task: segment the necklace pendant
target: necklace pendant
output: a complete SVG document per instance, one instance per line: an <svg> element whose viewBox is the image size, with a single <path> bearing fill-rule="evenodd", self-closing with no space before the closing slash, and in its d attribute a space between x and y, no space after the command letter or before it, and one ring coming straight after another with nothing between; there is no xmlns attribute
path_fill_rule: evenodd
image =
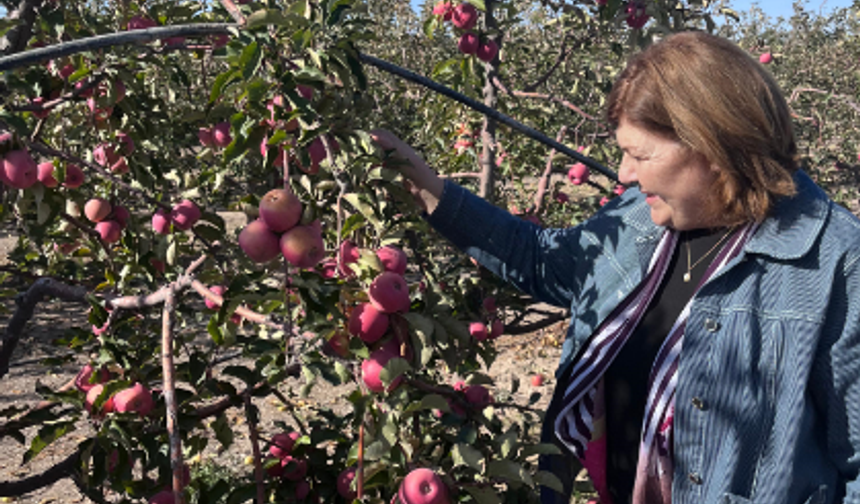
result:
<svg viewBox="0 0 860 504"><path fill-rule="evenodd" d="M691 280L691 274L688 270L683 276L683 280L686 284L687 283Z"/></svg>

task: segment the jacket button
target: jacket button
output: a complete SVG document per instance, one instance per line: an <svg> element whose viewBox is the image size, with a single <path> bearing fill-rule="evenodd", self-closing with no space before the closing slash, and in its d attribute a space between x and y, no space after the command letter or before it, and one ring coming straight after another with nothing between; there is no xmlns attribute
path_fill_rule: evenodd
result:
<svg viewBox="0 0 860 504"><path fill-rule="evenodd" d="M698 409L701 410L705 410L706 406L705 401L698 397L693 397L691 401L693 406Z"/></svg>
<svg viewBox="0 0 860 504"><path fill-rule="evenodd" d="M699 474L695 473L696 472L691 472L688 476L690 481L694 484L696 485L700 485L703 483L702 479Z"/></svg>
<svg viewBox="0 0 860 504"><path fill-rule="evenodd" d="M713 319L709 318L705 320L704 325L705 329L710 332L715 332L719 330L720 326L719 322Z"/></svg>

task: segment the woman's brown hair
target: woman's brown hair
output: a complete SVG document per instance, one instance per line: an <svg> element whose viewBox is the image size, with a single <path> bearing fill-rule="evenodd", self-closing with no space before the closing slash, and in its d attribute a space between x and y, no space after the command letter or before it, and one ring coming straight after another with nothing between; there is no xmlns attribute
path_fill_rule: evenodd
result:
<svg viewBox="0 0 860 504"><path fill-rule="evenodd" d="M684 32L667 37L634 56L615 83L609 97L608 120L617 128L622 118L656 133L676 139L693 151L702 154L720 173L716 195L723 205L728 224L764 220L778 197L793 195L796 191L792 176L797 169L797 149L788 106L774 78L750 55L728 40L701 32Z"/></svg>

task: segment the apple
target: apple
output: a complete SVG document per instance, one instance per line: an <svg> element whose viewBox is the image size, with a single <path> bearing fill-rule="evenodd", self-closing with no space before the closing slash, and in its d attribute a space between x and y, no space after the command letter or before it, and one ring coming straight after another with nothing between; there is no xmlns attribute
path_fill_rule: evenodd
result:
<svg viewBox="0 0 860 504"><path fill-rule="evenodd" d="M480 43L475 53L478 59L485 62L489 62L493 60L496 56L498 54L499 48L496 42L492 39L488 39Z"/></svg>
<svg viewBox="0 0 860 504"><path fill-rule="evenodd" d="M151 393L148 388L139 383L135 383L132 387L121 391L115 394L113 399L115 411L122 413L137 413L141 416L146 416L154 408L155 403Z"/></svg>
<svg viewBox="0 0 860 504"><path fill-rule="evenodd" d="M319 231L310 225L306 226L299 225L292 228L284 233L280 238L280 250L289 263L299 268L312 268L324 258L325 250L323 239Z"/></svg>
<svg viewBox="0 0 860 504"><path fill-rule="evenodd" d="M272 478L278 478L282 477L284 473L284 469L281 460L273 458L267 458L264 462L264 466L268 474Z"/></svg>
<svg viewBox="0 0 860 504"><path fill-rule="evenodd" d="M348 330L350 334L358 337L368 344L377 342L385 333L388 329L389 325L389 315L378 310L369 303L361 303L353 309L348 322Z"/></svg>
<svg viewBox="0 0 860 504"><path fill-rule="evenodd" d="M445 21L450 21L452 17L453 11L453 4L449 1L439 1L434 7L432 13L433 15L441 18Z"/></svg>
<svg viewBox="0 0 860 504"><path fill-rule="evenodd" d="M120 158L112 145L105 143L101 143L92 151L93 159L96 163L102 166L111 166L118 162Z"/></svg>
<svg viewBox="0 0 860 504"><path fill-rule="evenodd" d="M771 53L769 52L765 52L760 55L759 58L760 63L766 65L771 63L773 58Z"/></svg>
<svg viewBox="0 0 860 504"><path fill-rule="evenodd" d="M485 323L479 322L473 322L469 324L469 332L472 337L479 341L483 341L489 338L490 335L487 327Z"/></svg>
<svg viewBox="0 0 860 504"><path fill-rule="evenodd" d="M307 475L308 467L308 462L304 459L296 458L290 455L287 455L281 459L281 465L283 468L283 477L288 480L293 481L299 481Z"/></svg>
<svg viewBox="0 0 860 504"><path fill-rule="evenodd" d="M301 437L301 433L294 431L288 433L286 432L279 433L273 436L271 440L271 444L269 448L269 453L273 456L282 459L290 455L294 446L296 441Z"/></svg>
<svg viewBox="0 0 860 504"><path fill-rule="evenodd" d="M45 187L52 188L58 187L59 183L53 175L54 167L53 162L44 162L37 165L37 178Z"/></svg>
<svg viewBox="0 0 860 504"><path fill-rule="evenodd" d="M497 311L496 300L494 296L488 296L483 299L482 304L483 309L488 313L492 314Z"/></svg>
<svg viewBox="0 0 860 504"><path fill-rule="evenodd" d="M119 223L113 220L104 220L97 223L95 229L99 234L102 240L107 244L114 243L120 240L121 236L122 228Z"/></svg>
<svg viewBox="0 0 860 504"><path fill-rule="evenodd" d="M570 167L567 175L569 180L571 184L576 185L580 185L587 182L589 178L589 171L587 167L582 163L576 163Z"/></svg>
<svg viewBox="0 0 860 504"><path fill-rule="evenodd" d="M229 43L230 37L226 34L219 34L215 35L212 35L210 39L212 43L213 49L217 49L225 46Z"/></svg>
<svg viewBox="0 0 860 504"><path fill-rule="evenodd" d="M74 189L79 187L83 184L85 177L82 169L77 164L67 164L66 167L65 180L64 178L63 186L70 189Z"/></svg>
<svg viewBox="0 0 860 504"><path fill-rule="evenodd" d="M349 278L353 277L355 274L353 270L347 265L357 263L360 256L360 249L350 240L345 240L340 243L338 254L338 258L340 262L340 267L339 272L342 277Z"/></svg>
<svg viewBox="0 0 860 504"><path fill-rule="evenodd" d="M487 389L482 385L470 385L465 391L466 400L473 405L479 407L484 407L492 403L492 397L488 389Z"/></svg>
<svg viewBox="0 0 860 504"><path fill-rule="evenodd" d="M560 191L555 194L555 195L554 199L560 204L565 204L569 203L570 199L568 195L565 193Z"/></svg>
<svg viewBox="0 0 860 504"><path fill-rule="evenodd" d="M464 2L454 8L451 17L451 21L454 26L463 30L471 30L476 25L478 16L477 10L473 5Z"/></svg>
<svg viewBox="0 0 860 504"><path fill-rule="evenodd" d="M402 311L408 311L410 307L409 289L403 276L393 272L387 271L377 276L373 281L368 289L368 293L371 304L378 310L387 313L392 313Z"/></svg>
<svg viewBox="0 0 860 504"><path fill-rule="evenodd" d="M169 47L173 47L181 45L185 43L185 37L170 37L163 39L164 44Z"/></svg>
<svg viewBox="0 0 860 504"><path fill-rule="evenodd" d="M306 481L300 481L295 484L294 490L294 495L295 501L301 501L308 497L310 490L310 484Z"/></svg>
<svg viewBox="0 0 860 504"><path fill-rule="evenodd" d="M97 384L107 382L110 378L109 371L105 368L100 368L95 379L93 376L95 370L93 366L88 363L79 372L75 379L75 385L81 392L87 392Z"/></svg>
<svg viewBox="0 0 860 504"><path fill-rule="evenodd" d="M379 375L382 370L388 361L393 358L399 356L388 351L388 349L378 349L371 353L369 357L362 362L362 379L369 390L380 393L386 390ZM399 376L389 384L388 391L395 389L402 381L402 376Z"/></svg>
<svg viewBox="0 0 860 504"><path fill-rule="evenodd" d="M100 122L107 120L111 116L113 112L113 107L107 106L103 108L100 106L95 98L91 96L87 100L87 105L95 121Z"/></svg>
<svg viewBox="0 0 860 504"><path fill-rule="evenodd" d="M356 491L352 489L352 484L356 476L356 467L350 467L343 470L337 477L337 490L340 496L351 503L355 499L357 495Z"/></svg>
<svg viewBox="0 0 860 504"><path fill-rule="evenodd" d="M544 377L542 374L538 373L538 374L533 375L531 382L532 386L537 387L538 387L542 386L544 381Z"/></svg>
<svg viewBox="0 0 860 504"><path fill-rule="evenodd" d="M329 257L329 258L324 259L320 265L320 274L323 278L328 279L335 278L337 275L337 260L334 258Z"/></svg>
<svg viewBox="0 0 860 504"><path fill-rule="evenodd" d="M68 79L68 77L72 75L76 70L76 66L70 63L63 66L58 72L59 76L64 80Z"/></svg>
<svg viewBox="0 0 860 504"><path fill-rule="evenodd" d="M259 209L259 217L273 233L282 233L292 228L300 221L302 214L302 203L298 198L291 190L283 189L273 189L265 194L260 202Z"/></svg>
<svg viewBox="0 0 860 504"><path fill-rule="evenodd" d="M310 86L300 84L296 86L296 91L304 98L309 101L313 99L314 93L314 88Z"/></svg>
<svg viewBox="0 0 860 504"><path fill-rule="evenodd" d="M14 188L21 189L25 189L30 187L38 181L38 167L28 151L19 149L8 152L3 159L2 168L5 176L4 181Z"/></svg>
<svg viewBox="0 0 860 504"><path fill-rule="evenodd" d="M110 214L112 210L112 206L105 198L97 197L87 201L84 208L84 214L90 221L96 223L105 220Z"/></svg>
<svg viewBox="0 0 860 504"><path fill-rule="evenodd" d="M223 299L224 296L227 290L225 286L220 285L216 285L209 288L210 291ZM215 302L208 299L204 298L205 304L208 309L213 310L219 310L220 306Z"/></svg>
<svg viewBox="0 0 860 504"><path fill-rule="evenodd" d="M125 206L121 205L115 205L113 208L113 218L124 230L127 226L128 222L130 218L130 212Z"/></svg>
<svg viewBox="0 0 860 504"><path fill-rule="evenodd" d="M191 201L186 199L174 206L171 212L170 217L176 229L184 231L192 228L195 223L201 218L201 212L197 205Z"/></svg>
<svg viewBox="0 0 860 504"><path fill-rule="evenodd" d="M76 91L80 97L85 98L89 98L93 96L94 92L94 87L87 87L89 83L88 78L83 80L79 81L74 86Z"/></svg>
<svg viewBox="0 0 860 504"><path fill-rule="evenodd" d="M490 334L490 338L493 339L497 338L503 334L504 330L504 325L501 319L495 318L491 324Z"/></svg>
<svg viewBox="0 0 860 504"><path fill-rule="evenodd" d="M465 32L460 38L458 44L458 48L461 53L469 55L476 54L480 43L479 38L475 33L471 32Z"/></svg>
<svg viewBox="0 0 860 504"><path fill-rule="evenodd" d="M389 245L387 245L377 250L376 254L382 264L385 271L391 271L401 275L405 274L407 266L407 256L400 248Z"/></svg>
<svg viewBox="0 0 860 504"><path fill-rule="evenodd" d="M158 23L151 19L144 16L138 15L132 17L127 24L127 29L130 30L146 29L158 26Z"/></svg>
<svg viewBox="0 0 860 504"><path fill-rule="evenodd" d="M260 263L268 262L275 258L281 251L278 235L269 230L262 220L257 219L248 224L240 233L238 239L239 245L249 258L255 262Z"/></svg>
<svg viewBox="0 0 860 504"><path fill-rule="evenodd" d="M212 133L212 140L214 144L220 147L226 147L232 142L232 138L230 134L230 122L222 122L213 126L211 131Z"/></svg>
<svg viewBox="0 0 860 504"><path fill-rule="evenodd" d="M164 274L166 266L164 262L156 258L151 258L150 260L150 264L156 272L163 274Z"/></svg>
<svg viewBox="0 0 860 504"><path fill-rule="evenodd" d="M31 111L34 116L39 119L44 119L50 115L50 108L42 107L46 100L42 96L31 99L31 104L35 105L42 106L41 110L35 110Z"/></svg>
<svg viewBox="0 0 860 504"><path fill-rule="evenodd" d="M120 158L117 162L110 166L110 170L111 172L119 175L123 174L128 173L129 169L125 158Z"/></svg>
<svg viewBox="0 0 860 504"><path fill-rule="evenodd" d="M411 471L403 480L398 491L398 498L402 504L449 504L450 500L448 494L448 490L440 476L428 468L418 468Z"/></svg>
<svg viewBox="0 0 860 504"><path fill-rule="evenodd" d="M102 406L101 411L92 412L95 402L104 390L104 385L100 383L90 388L86 396L84 403L85 409L95 417L100 417L107 413L112 412L114 408L113 396L107 399Z"/></svg>
<svg viewBox="0 0 860 504"><path fill-rule="evenodd" d="M210 129L201 127L198 131L198 138L201 144L207 147L212 145L213 141L212 137L212 133Z"/></svg>
<svg viewBox="0 0 860 504"><path fill-rule="evenodd" d="M343 331L336 331L330 336L326 342L327 347L335 354L344 358L349 356L349 339L350 337L348 333Z"/></svg>
<svg viewBox="0 0 860 504"><path fill-rule="evenodd" d="M152 220L152 226L154 231L159 234L166 235L170 233L170 228L171 220L167 211L163 208L159 208L153 215Z"/></svg>
<svg viewBox="0 0 860 504"><path fill-rule="evenodd" d="M621 195L625 192L626 188L624 185L618 184L613 188L613 193L620 196Z"/></svg>
<svg viewBox="0 0 860 504"><path fill-rule="evenodd" d="M626 22L628 26L634 29L641 29L651 17L646 12L646 8L644 4L639 1L632 1L627 3L625 8L626 18Z"/></svg>

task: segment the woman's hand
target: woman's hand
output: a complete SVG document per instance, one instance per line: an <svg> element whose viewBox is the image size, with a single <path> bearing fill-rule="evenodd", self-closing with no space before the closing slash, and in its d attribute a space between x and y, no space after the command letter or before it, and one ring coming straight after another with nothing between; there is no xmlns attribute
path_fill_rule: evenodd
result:
<svg viewBox="0 0 860 504"><path fill-rule="evenodd" d="M428 166L426 162L414 149L388 130L377 129L370 132L371 137L378 146L384 150L392 151L389 158L395 160L388 166L397 170L406 178L405 185L415 197L419 205L429 214L435 209L441 197L445 182Z"/></svg>

